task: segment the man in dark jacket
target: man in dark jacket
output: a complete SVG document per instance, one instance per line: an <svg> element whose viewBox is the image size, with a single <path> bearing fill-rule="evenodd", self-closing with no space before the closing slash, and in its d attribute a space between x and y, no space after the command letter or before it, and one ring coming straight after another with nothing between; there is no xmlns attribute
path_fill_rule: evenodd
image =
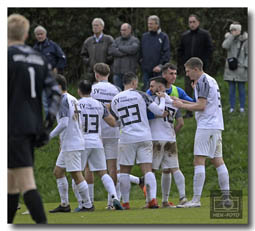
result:
<svg viewBox="0 0 255 231"><path fill-rule="evenodd" d="M113 43L113 39L112 36L104 34L103 32L104 26L104 21L100 18L95 18L92 22L92 28L94 35L89 37L84 41L81 52L81 57L82 55L84 65L85 79L87 79L93 82L95 82L95 78L93 70L94 65L97 63L105 63L109 65L111 65L113 60L113 57L108 54L108 50L112 43Z"/></svg>
<svg viewBox="0 0 255 231"><path fill-rule="evenodd" d="M44 27L39 25L34 29L34 33L37 40L37 42L34 46L33 48L37 51L41 53L47 60L48 62L51 66L52 71L57 74L58 73L63 74L64 67L66 66L66 57L63 51L59 45L51 40L50 41L47 37L47 31ZM47 117L48 113L48 103L49 103L46 96L45 91L43 91L42 96L42 101L44 109L45 114Z"/></svg>
<svg viewBox="0 0 255 231"><path fill-rule="evenodd" d="M48 39L47 36L47 32L45 28L41 26L37 26L34 31L35 36L37 40L37 42L34 46L33 48L45 56L47 60L51 65L52 66L52 70L56 73L63 73L63 70L66 64L66 57L63 51L59 45L53 41Z"/></svg>
<svg viewBox="0 0 255 231"><path fill-rule="evenodd" d="M159 16L153 15L148 17L148 32L144 33L142 37L141 44L141 64L143 75L143 81L144 83L143 90L147 90L149 87L149 81L152 77L160 75L161 69L164 64L170 61L170 46L169 39L167 33L161 32L160 25L160 21Z"/></svg>
<svg viewBox="0 0 255 231"><path fill-rule="evenodd" d="M124 90L124 87L122 81L123 74L130 71L136 74L136 72L138 64L138 56L140 43L138 39L135 37L131 35L132 28L130 24L126 23L125 23L121 25L121 31L120 29L121 36L115 39L115 40L109 49L109 54L113 56L114 60L113 67L113 83L117 86Z"/></svg>
<svg viewBox="0 0 255 231"><path fill-rule="evenodd" d="M207 70L210 59L212 54L213 48L211 36L208 31L205 30L201 28L199 28L200 22L197 15L191 14L188 20L190 29L183 33L181 37L180 44L178 48L178 65L179 67L183 67L184 63L190 58L192 57L196 57L200 58L203 62L204 66L204 70ZM187 94L192 98L193 90L191 86L191 82L189 78L185 76L185 90ZM186 116L185 114L184 118L192 117L193 115L192 111L187 111Z"/></svg>

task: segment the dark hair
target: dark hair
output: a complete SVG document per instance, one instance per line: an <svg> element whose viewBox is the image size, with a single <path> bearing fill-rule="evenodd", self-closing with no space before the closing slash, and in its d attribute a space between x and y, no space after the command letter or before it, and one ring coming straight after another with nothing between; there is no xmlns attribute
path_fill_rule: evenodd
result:
<svg viewBox="0 0 255 231"><path fill-rule="evenodd" d="M78 87L78 88L83 95L90 94L92 89L92 83L88 80L83 80L79 82Z"/></svg>
<svg viewBox="0 0 255 231"><path fill-rule="evenodd" d="M186 68L186 66L192 69L198 68L199 70L203 70L203 63L201 59L197 57L191 57L189 60L188 59L184 65Z"/></svg>
<svg viewBox="0 0 255 231"><path fill-rule="evenodd" d="M67 81L65 77L66 76L60 75L62 74L57 74L55 77L55 78L57 82L61 87L63 91L66 91L67 89Z"/></svg>
<svg viewBox="0 0 255 231"><path fill-rule="evenodd" d="M158 82L156 83L162 83L166 88L167 84L167 80L164 78L160 76L156 76L158 77L154 77L150 79L150 83L152 81Z"/></svg>
<svg viewBox="0 0 255 231"><path fill-rule="evenodd" d="M191 14L191 16L190 14L188 18L193 17L195 17L197 21L201 22L200 21L200 19L198 15L196 14Z"/></svg>
<svg viewBox="0 0 255 231"><path fill-rule="evenodd" d="M124 72L123 79L123 85L126 85L131 83L134 79L138 79L138 77L132 72L126 72L125 74Z"/></svg>
<svg viewBox="0 0 255 231"><path fill-rule="evenodd" d="M110 69L109 65L108 65L104 63L96 63L93 68L95 70L93 71L103 76L106 76L110 74Z"/></svg>
<svg viewBox="0 0 255 231"><path fill-rule="evenodd" d="M177 69L176 65L175 65L171 63L167 63L163 65L162 69L162 73L168 70L168 69L177 70Z"/></svg>

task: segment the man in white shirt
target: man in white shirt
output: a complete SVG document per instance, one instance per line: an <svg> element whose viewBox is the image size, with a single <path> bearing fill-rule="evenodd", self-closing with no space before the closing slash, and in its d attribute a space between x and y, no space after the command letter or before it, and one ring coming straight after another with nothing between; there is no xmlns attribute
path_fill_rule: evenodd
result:
<svg viewBox="0 0 255 231"><path fill-rule="evenodd" d="M172 105L173 100L166 94L165 106L165 110L168 112L166 117L155 117L155 116L151 119L149 119L153 143L153 157L152 168L154 172L161 167L162 171L161 180L162 202L162 208L171 208L176 207L172 203L168 201L171 185L171 172L173 176L177 187L179 192L179 204L183 204L187 202L185 191L185 179L183 174L179 168L178 154L176 140L176 135L174 125L174 121L176 117L177 112L180 113L178 109ZM167 80L161 77L153 77L150 82L150 92L153 94L154 102L158 103L159 99L155 94L156 92L166 92Z"/></svg>
<svg viewBox="0 0 255 231"><path fill-rule="evenodd" d="M102 119L109 125L113 127L116 126L116 122L113 116L109 113L107 108L100 102L92 98L91 95L92 86L90 82L86 80L84 80L79 83L78 92L81 98L79 101L79 104L81 109L82 127L85 143L85 149L83 153L83 169L85 169L86 164L88 164L90 171L94 172L98 172L101 178L102 182L104 186L111 198L112 203L116 210L122 210L122 207L119 202L116 192L115 186L113 181L111 177L107 174L106 159L103 145L101 137L101 121Z"/></svg>
<svg viewBox="0 0 255 231"><path fill-rule="evenodd" d="M124 91L119 93L112 99L111 106L112 113L115 117L115 118L120 120L121 130L119 146L120 182L120 189L122 197L124 209L130 209L129 201L130 187L130 179L129 175L134 164L139 164L144 175L145 184L149 191L146 196L149 197L148 202L149 200L148 208L159 208L156 199L156 180L154 175L152 172L152 139L147 114L147 109L148 109L157 115L161 115L164 113L165 103L165 93L157 93L160 98L160 103L158 106L146 93L137 91L136 89L138 85L138 78L133 72L124 73L123 79Z"/></svg>
<svg viewBox="0 0 255 231"><path fill-rule="evenodd" d="M88 186L82 174L83 169L82 162L82 153L84 149L84 141L81 128L81 120L79 112L79 107L77 99L68 93L67 92L67 85L65 77L59 74L58 74L56 78L62 92L60 108L57 116L57 120L58 124L55 128L50 134L51 139L56 136L60 136L61 151L58 157L54 171L54 175L56 176L58 190L60 195L61 200L61 204L56 208L50 211L50 213L65 212L70 212L71 210L69 203L68 194L68 183L67 179L65 175L65 171L69 172L74 180L77 188L81 196L83 202L82 206L84 211L93 211L94 209L91 202L89 197Z"/></svg>
<svg viewBox="0 0 255 231"><path fill-rule="evenodd" d="M194 87L196 102L193 103L181 100L176 98L173 104L176 108L181 108L192 111L196 111L195 115L197 122L197 127L194 145L194 166L195 166L193 182L193 199L185 204L178 207L201 207L200 199L205 179L205 161L207 157L211 158L211 162L217 170L218 176L218 180L220 188L226 201L229 201L229 175L222 156L222 139L221 134L224 129L220 92L218 85L215 79L203 72L203 62L198 57L191 57L185 64L186 75L194 82L193 87Z"/></svg>

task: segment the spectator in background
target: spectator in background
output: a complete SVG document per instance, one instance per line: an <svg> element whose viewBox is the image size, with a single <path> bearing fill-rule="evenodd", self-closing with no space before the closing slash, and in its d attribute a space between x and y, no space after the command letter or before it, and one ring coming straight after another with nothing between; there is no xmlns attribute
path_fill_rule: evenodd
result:
<svg viewBox="0 0 255 231"><path fill-rule="evenodd" d="M148 17L148 32L144 33L141 40L141 57L140 57L144 87L143 85L143 89L145 92L149 87L149 82L150 78L160 75L161 69L164 64L170 61L170 46L169 39L167 34L161 31L160 24L160 20L158 16L154 15Z"/></svg>
<svg viewBox="0 0 255 231"><path fill-rule="evenodd" d="M113 39L112 36L104 34L103 32L104 26L104 21L100 18L95 18L92 22L92 28L94 35L87 38L83 44L81 52L81 55L83 59L84 65L85 79L87 79L91 81L91 82L95 82L95 80L93 68L96 63L105 63L111 66L113 59L108 53L108 50L112 43L113 43Z"/></svg>
<svg viewBox="0 0 255 231"><path fill-rule="evenodd" d="M237 82L239 92L240 112L243 113L245 106L245 84L248 80L248 36L247 32L241 33L241 27L240 23L236 22L230 25L230 34L228 31L225 35L225 39L223 43L222 42L222 47L227 50L227 57L225 67L224 76L224 80L228 81L229 87L229 91L230 113L234 112L235 105L235 94L236 84ZM231 71L227 60L232 57L236 57L238 61L237 69Z"/></svg>
<svg viewBox="0 0 255 231"><path fill-rule="evenodd" d="M113 65L113 83L117 86L124 90L124 87L122 81L123 73L132 71L130 72L136 73L138 61L138 55L140 42L137 38L131 35L132 29L131 25L127 23L125 23L121 25L121 29L120 30L121 36L115 39L113 43L110 47L109 50L109 54L113 56L114 60Z"/></svg>
<svg viewBox="0 0 255 231"><path fill-rule="evenodd" d="M64 67L66 66L66 56L61 48L58 44L53 41L48 39L47 36L47 30L43 27L39 25L34 29L34 33L37 40L37 42L34 46L33 48L44 55L49 63L51 64L52 68L52 69L56 74L58 73L63 74Z"/></svg>
<svg viewBox="0 0 255 231"><path fill-rule="evenodd" d="M66 57L63 51L58 44L47 38L47 31L44 27L39 25L34 29L34 33L37 40L37 42L34 46L33 48L37 51L44 55L51 66L52 69L54 73L63 73L64 68L66 65ZM45 91L43 91L42 96L42 101L44 109L45 116L49 115L48 114L48 101L46 96Z"/></svg>
<svg viewBox="0 0 255 231"><path fill-rule="evenodd" d="M208 65L212 54L213 48L211 36L208 31L205 30L199 27L200 23L198 16L194 14L191 14L188 19L189 26L189 30L188 30L181 35L180 44L178 48L178 66L182 68L187 60L192 57L196 57L200 58L203 62L204 66L204 70L207 71ZM191 86L191 80L187 77L185 77L185 90L190 97L192 97L193 92L193 88ZM184 118L188 118L193 116L193 113L191 111L187 111L186 116L185 114Z"/></svg>

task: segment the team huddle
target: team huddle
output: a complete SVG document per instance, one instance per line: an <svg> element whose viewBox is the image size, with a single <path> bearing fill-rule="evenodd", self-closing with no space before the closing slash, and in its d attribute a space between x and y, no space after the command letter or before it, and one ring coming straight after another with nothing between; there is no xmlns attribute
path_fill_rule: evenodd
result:
<svg viewBox="0 0 255 231"><path fill-rule="evenodd" d="M189 97L168 82L167 77L167 72L175 71L176 76L176 68L168 63L164 65L161 76L150 78L150 87L147 92L138 91L138 77L132 72L125 73L123 77L124 91L107 81L111 71L106 63L98 63L94 65L95 78L97 82L93 84L87 80L82 80L78 86L79 100L67 92L67 85L65 76L58 74L53 78L43 56L24 44L29 28L29 22L21 15L13 15L8 18L8 82L9 96L8 115L12 116L8 121L8 223L12 223L16 212L20 193L23 193L24 201L35 223L48 223L43 207L40 196L36 188L33 175L33 147L44 145L48 140L48 132L50 140L58 135L60 139L60 151L54 171L61 200L61 205L49 212L71 212L68 196L68 182L64 172L70 172L73 180L73 189L79 205L73 212L94 211L94 189L90 187L83 173L86 168L89 174L98 173L108 194L107 209L125 210L132 209L130 201L131 181L144 188L146 199L145 208L154 209L159 208L157 200L157 185L154 172L161 169L162 173L161 179L162 199L161 208L192 208L201 206L200 200L205 179L205 160L208 156L217 170L219 185L225 200L229 201L229 177L227 168L223 162L221 133L224 128L219 88L216 80L203 71L203 62L197 57L190 58L185 64L186 75L190 78L195 95L195 100ZM194 145L194 166L193 197L191 201L187 200L185 190L185 178L179 167L176 139L176 129L174 125L180 115L180 108L196 112L197 128ZM179 193L179 203L175 206L168 202L172 174ZM48 99L49 110L46 119L46 123L42 124L42 111L41 96L44 89ZM132 167L136 164L140 166L143 176L140 178L130 175ZM57 119L57 126L52 130L55 115ZM21 32L16 34L17 28L25 26ZM20 77L15 79L18 73L24 73ZM19 110L20 118L14 113Z"/></svg>

